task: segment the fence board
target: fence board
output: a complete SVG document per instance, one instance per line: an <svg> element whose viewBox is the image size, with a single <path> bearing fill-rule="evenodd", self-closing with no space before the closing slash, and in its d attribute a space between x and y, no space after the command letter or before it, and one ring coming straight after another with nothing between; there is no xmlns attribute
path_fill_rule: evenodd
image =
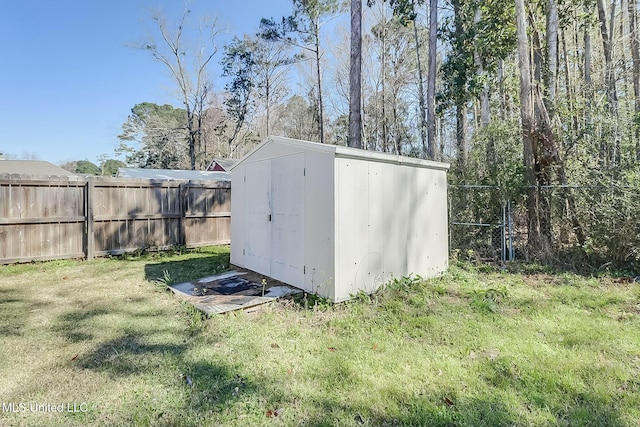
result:
<svg viewBox="0 0 640 427"><path fill-rule="evenodd" d="M122 253L139 249L165 249L174 245L193 247L230 242L230 182L163 181L114 178L93 178L73 180L59 179L30 179L26 176L4 175L0 177L0 263L10 263L52 259L85 257L90 259L94 256Z"/></svg>

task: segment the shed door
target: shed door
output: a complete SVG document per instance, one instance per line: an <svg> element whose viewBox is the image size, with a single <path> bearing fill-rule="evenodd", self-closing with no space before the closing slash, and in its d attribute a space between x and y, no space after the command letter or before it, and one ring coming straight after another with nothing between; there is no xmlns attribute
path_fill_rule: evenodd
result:
<svg viewBox="0 0 640 427"><path fill-rule="evenodd" d="M246 181L245 190L246 227L245 242L245 263L247 268L266 275L270 275L270 246L271 232L270 228L271 202L271 160L247 163L245 177Z"/></svg>
<svg viewBox="0 0 640 427"><path fill-rule="evenodd" d="M271 199L272 213L271 236L271 277L299 287L304 286L304 178L305 157L303 152L298 154L280 157L271 160Z"/></svg>
<svg viewBox="0 0 640 427"><path fill-rule="evenodd" d="M246 167L245 205L246 213L246 226L245 245L246 251L245 264L246 268L298 287L304 286L304 167L305 158L304 153L292 155L248 163Z"/></svg>

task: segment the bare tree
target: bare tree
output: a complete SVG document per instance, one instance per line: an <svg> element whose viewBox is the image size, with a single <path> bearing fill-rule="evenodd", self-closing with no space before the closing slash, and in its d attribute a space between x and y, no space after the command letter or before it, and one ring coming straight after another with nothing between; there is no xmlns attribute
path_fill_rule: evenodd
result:
<svg viewBox="0 0 640 427"><path fill-rule="evenodd" d="M300 59L300 55L292 55L288 45L280 41L266 40L257 36L254 40L254 53L253 55L256 69L257 91L259 98L263 101L266 115L265 122L267 136L271 133L272 113L272 108L282 101L287 92L286 83L289 66Z"/></svg>
<svg viewBox="0 0 640 427"><path fill-rule="evenodd" d="M203 24L199 29L200 37L199 44L196 48L188 49L184 42L184 36L188 23L187 19L191 11L186 6L177 28L171 29L163 15L156 12L152 17L157 24L160 35L160 40L159 44L152 42L144 44L143 48L150 52L155 59L166 66L178 87L181 100L185 107L187 114L187 125L190 166L193 171L196 167L196 148L200 149L201 143L202 118L211 85L207 75L207 66L218 51L214 41L218 32L215 21Z"/></svg>
<svg viewBox="0 0 640 427"><path fill-rule="evenodd" d="M340 5L337 0L292 0L294 12L291 16L282 18L281 24L271 19L262 19L260 23L261 31L260 36L269 40L282 40L305 51L312 53L315 61L316 87L318 122L318 127L320 142L324 144L324 109L321 64L322 55L320 30L323 24L323 20L330 17L338 11Z"/></svg>

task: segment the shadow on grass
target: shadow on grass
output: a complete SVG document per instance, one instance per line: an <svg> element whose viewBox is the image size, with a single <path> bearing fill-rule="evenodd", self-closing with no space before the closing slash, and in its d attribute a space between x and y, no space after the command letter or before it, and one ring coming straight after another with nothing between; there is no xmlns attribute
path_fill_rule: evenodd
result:
<svg viewBox="0 0 640 427"><path fill-rule="evenodd" d="M69 362L76 369L101 373L108 377L107 383L122 381L136 386L123 390L118 408L101 408L96 412L81 415L83 424L91 424L98 421L113 409L117 411L113 422L119 425L170 425L199 426L212 417L227 410L242 396L259 394L260 388L240 375L241 371L229 359L205 360L192 353L192 342L187 327L175 323L171 324L162 321L162 317L171 313L159 313L154 310L141 312L128 307L113 307L99 306L90 310L77 308L58 317L51 329L68 341L74 342L94 339L93 328L102 322L101 316L117 317L124 326L116 326L120 331L115 338L99 340ZM151 389L157 389L162 398L145 399L141 396ZM33 391L34 385L25 384L21 392L27 394ZM184 312L185 320L189 322L189 312ZM139 321L143 326L138 327Z"/></svg>
<svg viewBox="0 0 640 427"><path fill-rule="evenodd" d="M0 311L0 336L20 336L25 323L26 311L26 302L18 298L18 293L12 289L0 289L0 307L3 307Z"/></svg>
<svg viewBox="0 0 640 427"><path fill-rule="evenodd" d="M142 372L149 372L160 367L160 363L163 359L168 365L172 365L179 359L186 349L186 344L149 344L144 342L144 337L131 334L125 334L115 339L105 341L92 351L78 359L77 365L84 369L89 369L107 372L111 376L117 377L138 374Z"/></svg>
<svg viewBox="0 0 640 427"><path fill-rule="evenodd" d="M102 341L72 362L80 369L103 373L115 381L136 378L135 387L123 393L114 423L125 425L209 425L245 415L250 425L266 425L277 422L286 425L335 426L500 426L523 425L523 411L545 413L549 425L588 426L625 426L612 402L587 390L555 389L545 394L544 385L533 387L520 383L517 375L500 364L489 364L490 370L484 380L493 393L465 395L465 391L450 388L415 397L411 392L392 393L379 389L376 393L387 393L390 411L340 400L327 390L322 398L304 402L305 414L298 415L293 404L295 389L286 384L242 377L243 366L236 365L230 357L205 359L194 353L186 332L181 336L181 329L177 326L170 341L155 339L168 326L158 319L151 328L135 328L135 321L140 320L139 313L123 308L110 308L108 313L121 315L134 322L131 328L122 332L115 338ZM69 339L106 311L99 307L88 312L72 311L61 316L57 330ZM350 361L334 360L335 354L330 351L327 365L318 360L317 376L339 378L341 382L357 386ZM521 402L526 402L526 407L512 407L511 402L501 399L505 392ZM285 412L281 420L276 420L265 413L283 407ZM101 414L84 415L83 423L92 424ZM144 393L158 388L158 397L146 398ZM159 316L148 314L154 319Z"/></svg>
<svg viewBox="0 0 640 427"><path fill-rule="evenodd" d="M78 342L90 340L93 338L93 334L81 330L83 322L85 322L95 317L105 315L109 313L108 309L100 308L93 308L95 309L68 312L58 317L55 323L52 327L53 331L60 333L70 342Z"/></svg>
<svg viewBox="0 0 640 427"><path fill-rule="evenodd" d="M502 401L496 396L485 395L471 398L448 396L429 396L405 399L399 403L399 410L395 413L384 413L379 410L373 411L367 407L359 407L350 405L346 402L339 403L334 400L328 400L317 405L318 411L303 424L315 427L328 427L336 425L336 418L340 418L340 425L367 426L410 426L439 427L470 426L477 427L511 426L529 424L509 402ZM568 394L559 402L539 402L539 407L532 403L523 409L528 412L538 409L549 414L546 420L541 420L535 425L550 425L620 427L627 425L611 405L594 395Z"/></svg>
<svg viewBox="0 0 640 427"><path fill-rule="evenodd" d="M295 385L243 377L243 367L228 353L222 357L205 357L193 343L187 329L167 321L166 316L173 316L173 312L145 306L145 299L139 297L134 300L108 301L89 310L77 307L59 316L52 329L71 342L89 340L101 334L92 330L103 315L121 317L122 324L111 328L114 333L96 343L71 362L76 369L102 373L116 382L126 382L118 406L112 409L114 425L207 425L222 424L236 416L246 416L249 425L274 424L324 426L342 425L409 426L501 426L524 424L522 410L548 413L550 425L604 425L617 427L625 425L612 402L588 390L557 389L545 394L544 386L538 387L539 393L529 385L520 383L516 374L498 364L493 364L484 380L495 393L465 395L463 391L446 390L416 397L412 393L387 394L390 411L364 404L357 406L341 401L329 389L319 399L304 403L304 414L296 414L294 404ZM165 270L175 282L191 280L213 274L220 268L228 266L228 253L219 253L186 260L151 262L144 267L147 280L159 280L165 277ZM335 377L348 384L355 382L350 361L324 359L332 362L317 369L318 377ZM498 397L501 392L515 396L518 401L527 403L530 408L515 408ZM107 425L101 414L91 413L81 420L86 426L96 422ZM16 293L2 291L0 300L21 304ZM265 413L280 407L282 403L285 411L281 421ZM34 382L32 388L16 398L36 392L39 385ZM252 351L248 344L232 351ZM157 395L145 395L155 388L159 391ZM182 313L188 322L188 313ZM335 353L329 352L329 357L335 357ZM372 390L384 394L385 390Z"/></svg>
<svg viewBox="0 0 640 427"><path fill-rule="evenodd" d="M44 309L52 303L41 301L36 301L25 299L22 292L17 289L9 288L0 289L0 336L18 336L22 335L25 324L30 313Z"/></svg>

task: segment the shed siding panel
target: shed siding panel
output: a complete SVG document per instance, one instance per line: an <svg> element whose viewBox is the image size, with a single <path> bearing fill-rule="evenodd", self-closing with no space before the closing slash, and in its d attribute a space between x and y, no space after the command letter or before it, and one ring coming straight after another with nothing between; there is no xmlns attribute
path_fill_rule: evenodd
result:
<svg viewBox="0 0 640 427"><path fill-rule="evenodd" d="M419 170L415 177L416 201L414 210L418 226L409 241L409 252L408 267L409 271L415 271L426 277L431 277L444 271L448 265L448 235L446 174L440 171L424 170Z"/></svg>
<svg viewBox="0 0 640 427"><path fill-rule="evenodd" d="M385 221L388 225L383 234L385 256L383 260L385 275L397 277L402 276L406 270L406 259L405 255L408 226L408 220L406 216L409 206L410 197L406 183L408 174L406 168L391 164L383 164L383 182L380 197L385 201L384 214Z"/></svg>
<svg viewBox="0 0 640 427"><path fill-rule="evenodd" d="M304 290L322 295L333 300L333 290L335 278L334 261L335 231L334 172L334 156L330 153L323 153L315 151L307 151L305 161L306 176L305 181L305 240L304 245L306 270Z"/></svg>
<svg viewBox="0 0 640 427"><path fill-rule="evenodd" d="M367 259L369 255L368 244L369 237L368 232L369 199L368 162L354 159L345 159L337 158L336 163L336 202L337 206L336 215L336 265L337 275L335 299L339 301L347 299L352 295L363 289L366 273L365 268L368 263Z"/></svg>
<svg viewBox="0 0 640 427"><path fill-rule="evenodd" d="M246 166L245 208L246 209L245 226L246 233L245 238L245 255L244 259L246 268L270 276L271 233L269 219L271 212L271 161L265 159L264 161L252 162Z"/></svg>
<svg viewBox="0 0 640 427"><path fill-rule="evenodd" d="M368 199L368 239L366 263L362 280L364 284L364 291L368 293L372 293L380 286L386 282L388 278L388 273L384 271L385 245L385 237L389 226L393 219L394 210L389 208L386 201L381 195L384 180L383 176L384 166L382 163L374 162L369 162L368 180L369 184Z"/></svg>
<svg viewBox="0 0 640 427"><path fill-rule="evenodd" d="M272 160L271 171L271 229L271 277L299 287L304 287L304 195L304 152L293 155L280 157Z"/></svg>
<svg viewBox="0 0 640 427"><path fill-rule="evenodd" d="M231 263L240 266L245 266L245 258L246 226L246 207L245 203L246 193L246 185L244 181L245 173L245 165L243 164L235 168L232 172L233 191L231 193L231 250L230 259Z"/></svg>

